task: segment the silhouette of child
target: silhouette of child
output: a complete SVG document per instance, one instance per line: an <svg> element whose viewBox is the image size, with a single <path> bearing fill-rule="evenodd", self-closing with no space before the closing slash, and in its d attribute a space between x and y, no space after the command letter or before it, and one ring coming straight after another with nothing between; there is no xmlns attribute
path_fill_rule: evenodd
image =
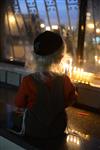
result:
<svg viewBox="0 0 100 150"><path fill-rule="evenodd" d="M34 46L33 57L35 61L35 68L33 73L28 75L24 77L22 81L17 94L16 97L15 103L16 107L20 108L27 109L24 120L25 134L26 136L38 138L50 138L60 136L64 134L65 129L67 125L67 116L65 110L66 107L73 105L75 101L76 103L77 96L75 93L75 88L66 74L61 74L58 69L56 73L54 68L51 66L58 66L59 69L59 64L62 58L63 58L64 50L64 43L61 37L58 33L55 33L50 31L46 31L37 36L37 37L34 41Z"/></svg>

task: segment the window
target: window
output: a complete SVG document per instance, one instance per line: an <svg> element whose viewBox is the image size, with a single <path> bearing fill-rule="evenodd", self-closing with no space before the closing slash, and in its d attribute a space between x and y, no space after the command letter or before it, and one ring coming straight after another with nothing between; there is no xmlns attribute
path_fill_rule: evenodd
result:
<svg viewBox="0 0 100 150"><path fill-rule="evenodd" d="M60 32L62 34L67 45L68 52L72 55L75 53L75 50L77 46L77 36L78 20L79 10L73 8L79 8L78 5L78 1L72 1L66 3L66 0L58 1L60 0L44 0L46 1L42 0L41 1L35 0L33 4L33 0L13 0L9 2L7 6L7 10L5 14L5 29L6 33L5 44L4 59L8 60L12 62L15 61L22 62L26 62L27 56L30 56L33 49L33 41L36 36L41 32L45 31L46 30L52 30L56 32ZM74 6L73 3L73 2L74 2Z"/></svg>
<svg viewBox="0 0 100 150"><path fill-rule="evenodd" d="M100 1L96 0L88 0L87 16L86 17L86 32L85 36L84 51L84 60L86 64L83 65L88 66L88 69L92 72L99 73L100 71L100 15L97 14L100 14Z"/></svg>

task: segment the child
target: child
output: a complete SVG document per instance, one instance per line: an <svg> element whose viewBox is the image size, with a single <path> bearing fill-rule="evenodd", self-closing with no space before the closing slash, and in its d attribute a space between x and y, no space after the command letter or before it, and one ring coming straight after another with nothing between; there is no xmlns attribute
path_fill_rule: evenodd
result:
<svg viewBox="0 0 100 150"><path fill-rule="evenodd" d="M35 61L35 66L34 73L24 77L20 86L17 94L15 103L16 107L23 109L27 109L24 120L25 130L25 135L30 137L39 138L50 138L59 136L63 135L67 124L67 117L64 109L71 105L76 101L77 97L75 93L75 89L68 76L64 74L61 74L59 71L59 66L60 62L63 57L64 53L64 43L61 37L58 33L55 33L50 31L46 31L38 35L38 36L34 41L34 46L33 57ZM55 73L55 70L54 66L58 68L58 69Z"/></svg>

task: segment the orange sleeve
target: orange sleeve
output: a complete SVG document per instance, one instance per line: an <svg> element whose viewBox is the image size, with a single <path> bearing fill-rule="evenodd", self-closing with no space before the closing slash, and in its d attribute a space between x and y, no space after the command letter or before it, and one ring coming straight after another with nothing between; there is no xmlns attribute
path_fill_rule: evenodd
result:
<svg viewBox="0 0 100 150"><path fill-rule="evenodd" d="M21 84L16 95L15 100L15 105L16 107L25 108L27 104L27 85L26 87L27 83L25 76L22 80Z"/></svg>
<svg viewBox="0 0 100 150"><path fill-rule="evenodd" d="M77 100L77 96L74 85L72 83L68 76L65 75L64 78L64 96L65 100L64 98L65 106L66 107L73 105Z"/></svg>

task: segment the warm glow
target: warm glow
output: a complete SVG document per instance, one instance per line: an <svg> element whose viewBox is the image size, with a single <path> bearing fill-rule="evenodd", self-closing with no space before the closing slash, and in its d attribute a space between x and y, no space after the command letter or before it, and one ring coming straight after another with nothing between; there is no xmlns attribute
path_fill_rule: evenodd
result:
<svg viewBox="0 0 100 150"><path fill-rule="evenodd" d="M70 30L70 27L68 25L68 30Z"/></svg>
<svg viewBox="0 0 100 150"><path fill-rule="evenodd" d="M95 56L95 62L98 64L100 64L100 57L99 56Z"/></svg>
<svg viewBox="0 0 100 150"><path fill-rule="evenodd" d="M50 26L46 26L46 30L50 31Z"/></svg>
<svg viewBox="0 0 100 150"><path fill-rule="evenodd" d="M93 74L92 73L86 72L85 72L83 68L78 68L75 66L71 66L73 65L69 63L68 65L68 63L66 64L67 63L63 64L63 65L65 72L66 74L67 72L67 74L71 79L71 80L75 82L79 82L87 84L90 84L91 80L92 82Z"/></svg>
<svg viewBox="0 0 100 150"><path fill-rule="evenodd" d="M93 23L89 23L88 25L87 23L87 27L90 29L94 29L94 24Z"/></svg>
<svg viewBox="0 0 100 150"><path fill-rule="evenodd" d="M72 57L64 52L64 55L62 59L60 64L59 65L53 64L51 65L50 70L54 71L55 72L62 74L64 74L68 75L73 83L79 83L77 82L84 84L88 84L92 86L92 85L96 87L98 87L98 82L99 84L100 78L99 81L96 81L94 78L95 75L93 73L87 72L83 69L85 68L80 68L76 66L73 65L73 61ZM98 64L100 64L100 60L99 56L95 56L95 60L96 64L100 65ZM10 60L13 61L13 57L10 57Z"/></svg>
<svg viewBox="0 0 100 150"><path fill-rule="evenodd" d="M15 23L15 19L13 15L9 15L9 21L12 25L13 24Z"/></svg>
<svg viewBox="0 0 100 150"><path fill-rule="evenodd" d="M45 24L42 23L41 25L40 23L40 27L43 28L45 27Z"/></svg>
<svg viewBox="0 0 100 150"><path fill-rule="evenodd" d="M79 144L80 146L81 141L79 137L71 134L68 135L66 140L68 144L74 144L78 146Z"/></svg>
<svg viewBox="0 0 100 150"><path fill-rule="evenodd" d="M57 30L58 29L58 25L52 25L52 29Z"/></svg>
<svg viewBox="0 0 100 150"><path fill-rule="evenodd" d="M14 59L13 56L10 56L9 59L11 61L15 60Z"/></svg>
<svg viewBox="0 0 100 150"><path fill-rule="evenodd" d="M71 30L75 29L73 28L75 27L71 26Z"/></svg>
<svg viewBox="0 0 100 150"><path fill-rule="evenodd" d="M97 55L96 57L95 55L95 61L99 60L98 59Z"/></svg>
<svg viewBox="0 0 100 150"><path fill-rule="evenodd" d="M96 33L100 33L100 28L97 28L96 31Z"/></svg>
<svg viewBox="0 0 100 150"><path fill-rule="evenodd" d="M81 29L82 30L84 30L84 26L82 24Z"/></svg>
<svg viewBox="0 0 100 150"><path fill-rule="evenodd" d="M91 13L89 12L87 12L87 16L90 17L91 15Z"/></svg>
<svg viewBox="0 0 100 150"><path fill-rule="evenodd" d="M74 143L77 143L76 137L74 135Z"/></svg>
<svg viewBox="0 0 100 150"><path fill-rule="evenodd" d="M94 74L92 81L90 84L90 85L95 87L100 88L100 73L98 74Z"/></svg>
<svg viewBox="0 0 100 150"><path fill-rule="evenodd" d="M71 134L70 138L69 136L67 140L69 141L73 141L75 143L79 144L80 142L79 141L81 140L77 139L77 136L79 136L83 138L84 139L89 140L90 136L87 134L82 133L76 130L70 129L68 127L68 132L70 136ZM76 135L76 136L75 137L75 135ZM73 136L73 137L72 138L72 136Z"/></svg>
<svg viewBox="0 0 100 150"><path fill-rule="evenodd" d="M66 55L67 56L63 58L60 65L62 69L63 72L61 73L64 73L68 75L73 82L80 82L86 84L90 84L91 83L93 78L93 74L85 71L84 70L83 68L79 68L75 66L74 67L72 61L73 63L73 61L71 57Z"/></svg>
<svg viewBox="0 0 100 150"><path fill-rule="evenodd" d="M71 57L72 56L70 56L66 54L65 54L62 60L61 59L60 67L56 68L58 67L55 65L51 66L53 67L53 70L57 71L55 72L59 72L59 73L68 75L73 83L79 83L77 82L84 84L88 84L92 86L99 87L100 87L99 84L100 78L97 82L94 78L95 74L93 73L87 72L83 69L85 68L80 68L76 66L73 65L73 61ZM95 56L95 60L97 64L100 64L100 58L97 56Z"/></svg>
<svg viewBox="0 0 100 150"><path fill-rule="evenodd" d="M63 69L61 69L65 71L63 72L68 74L66 75L69 75L71 78L72 70L72 61L73 61L71 57L72 56L66 55L65 55L61 61L61 65Z"/></svg>

